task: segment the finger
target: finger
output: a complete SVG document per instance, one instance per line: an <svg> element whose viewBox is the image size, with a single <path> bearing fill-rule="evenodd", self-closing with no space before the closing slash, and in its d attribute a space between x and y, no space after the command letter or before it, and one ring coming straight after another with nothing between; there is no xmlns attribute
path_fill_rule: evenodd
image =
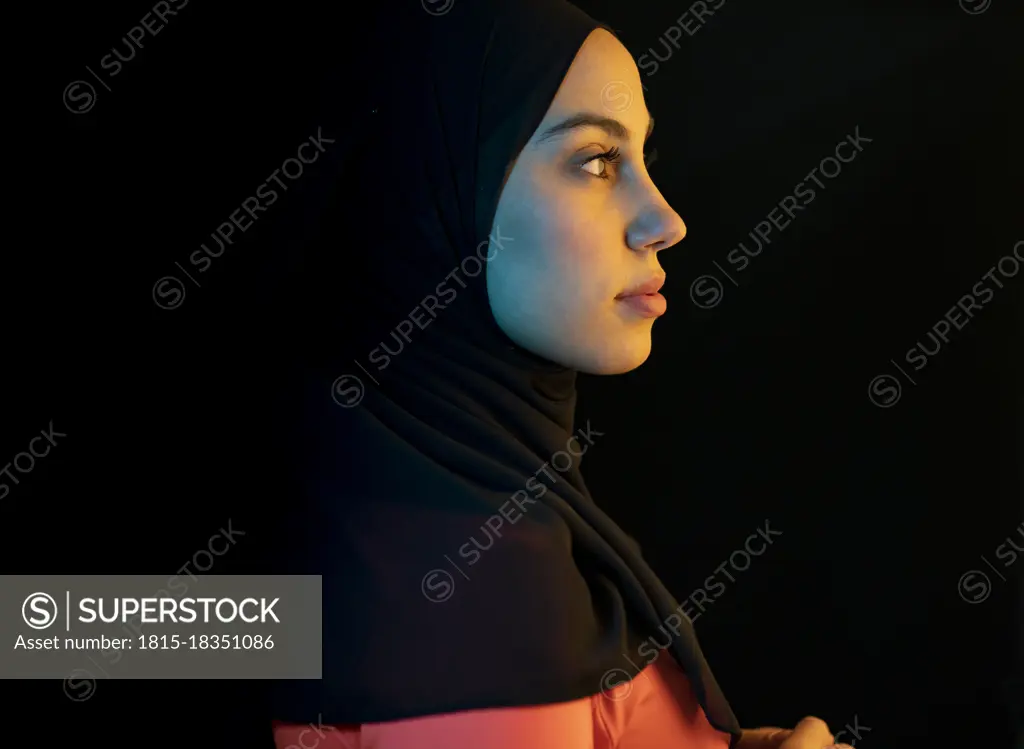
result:
<svg viewBox="0 0 1024 749"><path fill-rule="evenodd" d="M784 743L782 749L819 749L834 745L834 738L824 721L817 717L809 716L799 722L791 735Z"/></svg>
<svg viewBox="0 0 1024 749"><path fill-rule="evenodd" d="M736 749L777 749L780 742L792 734L793 730L774 727L760 727L762 728L744 730Z"/></svg>

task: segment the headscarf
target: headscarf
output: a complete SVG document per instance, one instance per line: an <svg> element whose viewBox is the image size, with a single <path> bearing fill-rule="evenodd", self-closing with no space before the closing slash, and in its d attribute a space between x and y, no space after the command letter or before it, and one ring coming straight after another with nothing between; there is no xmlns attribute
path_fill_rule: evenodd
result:
<svg viewBox="0 0 1024 749"><path fill-rule="evenodd" d="M516 250L516 238L492 224L501 190L514 159L536 130L586 37L601 24L564 0L409 0L382 5L373 37L377 52L360 71L365 99L338 85L339 119L369 123L354 152L338 163L327 210L335 217L331 229L318 229L308 260L307 313L318 334L305 342L309 386L301 441L296 441L304 490L290 501L279 551L302 564L289 570L324 574L324 679L278 684L273 717L284 721L339 723L377 722L461 710L564 702L600 693L612 672L635 676L638 647L668 621L679 621L678 604L644 561L636 544L594 503L580 472L580 454L600 438L600 425L575 419L576 372L519 348L500 330L491 313L484 282L488 257ZM684 669L711 725L738 736L737 722L703 657L684 614L668 649Z"/></svg>

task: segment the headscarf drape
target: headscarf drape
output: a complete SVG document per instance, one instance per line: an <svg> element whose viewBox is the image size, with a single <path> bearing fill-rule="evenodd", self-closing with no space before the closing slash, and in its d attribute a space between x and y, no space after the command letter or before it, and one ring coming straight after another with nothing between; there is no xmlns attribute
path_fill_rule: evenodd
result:
<svg viewBox="0 0 1024 749"><path fill-rule="evenodd" d="M580 472L580 454L600 436L600 425L576 417L576 372L519 349L497 326L486 300L486 258L516 250L516 239L492 224L507 169L539 125L584 40L600 24L564 0L413 0L385 4L372 31L378 53L357 71L368 97L348 97L336 116L372 123L354 152L338 163L327 208L334 220L315 234L307 262L306 311L313 335L305 342L308 394L300 442L302 493L288 498L280 551L290 570L324 574L324 680L277 684L274 705L277 720L335 723L375 722L459 710L568 701L601 692L611 671L635 676L636 652L645 639L679 619L678 604L644 561L636 545L594 502ZM668 649L684 668L712 726L736 735L737 723L697 645L691 624L684 615Z"/></svg>

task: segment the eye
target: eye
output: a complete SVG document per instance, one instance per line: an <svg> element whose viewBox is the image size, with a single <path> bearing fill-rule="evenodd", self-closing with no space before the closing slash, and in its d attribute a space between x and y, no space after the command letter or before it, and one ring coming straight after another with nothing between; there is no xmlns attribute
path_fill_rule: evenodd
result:
<svg viewBox="0 0 1024 749"><path fill-rule="evenodd" d="M609 164L616 164L620 159L620 151L618 147L613 147L607 151L588 158L581 166L588 174L600 179L610 179ZM597 170L592 171L589 167L596 165Z"/></svg>
<svg viewBox="0 0 1024 749"><path fill-rule="evenodd" d="M582 166L583 170L591 174L596 177L603 178L607 178L606 174L607 170L607 163L598 157L594 157L593 159L589 160Z"/></svg>

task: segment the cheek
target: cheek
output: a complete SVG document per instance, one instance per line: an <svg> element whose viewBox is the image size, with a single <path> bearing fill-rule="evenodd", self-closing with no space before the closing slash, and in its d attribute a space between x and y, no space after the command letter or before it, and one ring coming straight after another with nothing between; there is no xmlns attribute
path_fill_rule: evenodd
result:
<svg viewBox="0 0 1024 749"><path fill-rule="evenodd" d="M554 189L537 189L532 193L535 197L530 207L531 251L537 253L535 267L543 269L547 278L540 281L545 286L556 284L562 298L592 305L612 299L621 287L621 263L623 251L615 221L615 212L603 209L595 195L582 190Z"/></svg>

